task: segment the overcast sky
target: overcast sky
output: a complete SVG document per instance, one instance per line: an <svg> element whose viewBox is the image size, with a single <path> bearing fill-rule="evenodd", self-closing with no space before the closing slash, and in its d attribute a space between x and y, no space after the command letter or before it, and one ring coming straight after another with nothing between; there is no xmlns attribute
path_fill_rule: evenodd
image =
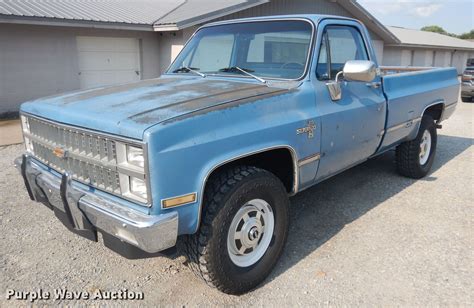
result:
<svg viewBox="0 0 474 308"><path fill-rule="evenodd" d="M381 22L386 25L393 26L399 26L414 29L419 29L424 26L429 25L437 25L441 26L448 32L459 34L469 31L474 28L474 0L357 0L362 5Z"/></svg>

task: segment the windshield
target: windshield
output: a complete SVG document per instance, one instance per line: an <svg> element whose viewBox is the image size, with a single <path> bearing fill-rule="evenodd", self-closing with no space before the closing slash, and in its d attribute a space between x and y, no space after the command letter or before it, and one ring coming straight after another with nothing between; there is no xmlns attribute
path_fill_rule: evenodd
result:
<svg viewBox="0 0 474 308"><path fill-rule="evenodd" d="M167 73L182 74L193 74L192 71L207 75L238 75L250 78L248 73L261 78L298 79L304 75L311 43L312 27L309 22L301 20L289 20L287 21L266 21L229 24L207 27L199 30L193 38L185 47L171 66Z"/></svg>

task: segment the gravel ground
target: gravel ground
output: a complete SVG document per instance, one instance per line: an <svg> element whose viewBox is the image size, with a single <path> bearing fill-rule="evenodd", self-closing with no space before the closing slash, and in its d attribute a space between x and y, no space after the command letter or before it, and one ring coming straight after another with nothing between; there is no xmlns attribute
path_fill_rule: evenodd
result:
<svg viewBox="0 0 474 308"><path fill-rule="evenodd" d="M6 290L34 291L39 288L52 293L54 289L65 288L71 291L120 290L125 289L144 292L144 301L114 301L113 304L190 306L199 305L271 305L275 306L316 305L420 305L424 306L439 305L473 306L473 285L474 267L473 247L474 163L474 103L460 103L455 115L445 123L439 139L437 156L431 175L423 180L415 181L398 176L395 171L393 152L369 161L298 195L291 199L291 225L288 242L282 258L269 278L257 289L243 296L228 296L208 287L196 278L184 265L184 258L169 259L165 257L131 261L120 257L103 246L78 237L67 231L47 208L29 200L21 179L10 162L24 150L21 145L0 148L0 234L1 306L29 304L25 301L6 301ZM111 304L106 301L48 301L35 302L41 304Z"/></svg>

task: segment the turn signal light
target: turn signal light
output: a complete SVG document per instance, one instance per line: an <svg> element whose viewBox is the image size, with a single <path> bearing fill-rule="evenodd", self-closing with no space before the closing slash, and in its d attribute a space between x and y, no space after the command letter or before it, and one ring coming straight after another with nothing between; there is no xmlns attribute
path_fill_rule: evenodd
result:
<svg viewBox="0 0 474 308"><path fill-rule="evenodd" d="M165 208L169 208L178 206L182 205L196 202L197 198L197 194L196 193L192 193L192 194L185 195L168 199L164 200L162 200L162 207Z"/></svg>

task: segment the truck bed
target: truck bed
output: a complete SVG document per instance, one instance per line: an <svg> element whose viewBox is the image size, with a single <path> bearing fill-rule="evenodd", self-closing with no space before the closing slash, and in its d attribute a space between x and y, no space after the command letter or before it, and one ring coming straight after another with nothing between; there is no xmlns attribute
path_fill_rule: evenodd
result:
<svg viewBox="0 0 474 308"><path fill-rule="evenodd" d="M439 105L443 114L439 122L451 115L457 102L459 93L459 81L457 77L457 72L455 68L381 67L383 90L387 100L387 118L384 138L380 150L387 149L403 140L409 140L415 138L421 121L421 118L425 110L431 106Z"/></svg>

